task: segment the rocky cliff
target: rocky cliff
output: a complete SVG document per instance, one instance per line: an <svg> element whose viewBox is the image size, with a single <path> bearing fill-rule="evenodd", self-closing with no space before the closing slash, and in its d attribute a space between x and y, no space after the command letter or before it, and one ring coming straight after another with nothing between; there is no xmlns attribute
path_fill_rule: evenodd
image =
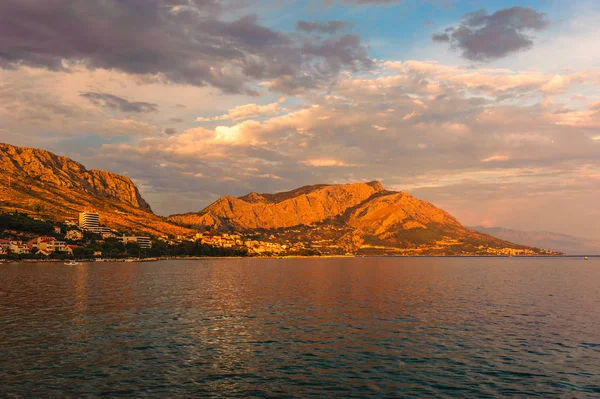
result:
<svg viewBox="0 0 600 399"><path fill-rule="evenodd" d="M0 211L19 211L35 216L57 220L75 219L81 211L97 211L100 215L102 224L125 232L143 232L155 235L170 234L184 234L190 230L172 224L160 217L153 214L149 205L142 197L131 179L114 173L100 170L88 170L83 165L68 158L43 150L19 147L0 143Z"/></svg>
<svg viewBox="0 0 600 399"><path fill-rule="evenodd" d="M304 246L327 253L348 253L411 255L460 255L467 254L512 255L554 254L550 252L515 244L466 228L447 212L402 192L388 191L378 182L341 185L324 185L308 186L286 192L274 194L251 193L239 198L223 197L200 212L171 216L168 220L191 227L247 232L263 239L275 240L291 246Z"/></svg>
<svg viewBox="0 0 600 399"><path fill-rule="evenodd" d="M83 165L68 158L56 155L44 150L20 147L0 143L0 166L1 170L16 179L21 178L29 179L44 184L51 184L68 189L81 190L91 195L116 199L144 210L150 210L150 206L141 196L137 188L129 178L110 172L99 170L87 170Z"/></svg>
<svg viewBox="0 0 600 399"><path fill-rule="evenodd" d="M342 185L324 185L308 186L287 192L275 194L265 194L251 193L245 196L237 198L226 196L216 201L198 214L173 215L168 218L177 223L202 226L218 229L244 230L262 228L269 229L302 225L310 225L342 214L350 208L360 204L374 195L384 190L379 182Z"/></svg>

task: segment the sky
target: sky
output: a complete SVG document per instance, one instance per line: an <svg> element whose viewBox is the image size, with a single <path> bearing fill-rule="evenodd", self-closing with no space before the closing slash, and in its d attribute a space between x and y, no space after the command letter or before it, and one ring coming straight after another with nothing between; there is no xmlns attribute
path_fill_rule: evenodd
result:
<svg viewBox="0 0 600 399"><path fill-rule="evenodd" d="M450 212L464 224L550 231L600 239L600 26L600 5L596 1L416 0L2 0L0 12L0 142L46 149L93 167L130 176L158 215L200 210L222 196L283 191L310 184L380 181L388 189L408 192Z"/></svg>

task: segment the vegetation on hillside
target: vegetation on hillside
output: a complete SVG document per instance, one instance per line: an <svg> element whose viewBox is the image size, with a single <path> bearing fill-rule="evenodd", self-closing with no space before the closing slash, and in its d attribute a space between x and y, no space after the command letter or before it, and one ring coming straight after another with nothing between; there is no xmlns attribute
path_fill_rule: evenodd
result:
<svg viewBox="0 0 600 399"><path fill-rule="evenodd" d="M11 231L35 234L40 235L54 235L54 223L47 221L37 220L30 217L24 213L8 213L0 212L0 238L11 238Z"/></svg>

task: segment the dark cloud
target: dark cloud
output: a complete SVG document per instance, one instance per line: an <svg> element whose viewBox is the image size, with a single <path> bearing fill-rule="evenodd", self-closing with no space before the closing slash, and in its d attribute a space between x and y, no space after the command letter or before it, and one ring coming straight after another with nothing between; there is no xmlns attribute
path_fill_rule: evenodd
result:
<svg viewBox="0 0 600 399"><path fill-rule="evenodd" d="M80 94L80 96L86 98L96 105L107 108L117 110L121 112L130 112L141 113L156 112L158 108L157 104L145 102L132 102L128 100L108 93L86 92Z"/></svg>
<svg viewBox="0 0 600 399"><path fill-rule="evenodd" d="M317 43L311 42L305 44L302 50L304 54L322 58L328 65L330 70L340 70L344 65L355 70L363 68L369 68L373 65L373 61L368 57L365 49L360 46L360 37L353 34L349 34L339 37L332 37Z"/></svg>
<svg viewBox="0 0 600 399"><path fill-rule="evenodd" d="M177 133L177 130L174 128L165 128L163 131L164 134L169 135L173 135Z"/></svg>
<svg viewBox="0 0 600 399"><path fill-rule="evenodd" d="M82 63L89 68L112 69L135 75L152 76L163 81L201 86L212 85L226 92L256 93L258 89L255 83L266 80L285 79L293 81L301 77L314 84L330 78L349 66L355 69L357 61L363 65L365 50L360 40L353 42L354 50L345 53L357 55L359 59L341 59L336 55L308 53L303 51L304 39L298 34L290 35L262 26L255 15L237 17L239 9L228 10L220 2L208 0L107 0L96 2L84 0L2 0L0 4L0 68L17 68L24 65L67 71L72 63ZM341 40L340 45L348 45Z"/></svg>
<svg viewBox="0 0 600 399"><path fill-rule="evenodd" d="M449 42L452 48L462 51L462 57L472 61L489 61L505 57L512 53L529 49L533 46L533 40L527 33L534 31L540 31L546 28L548 24L545 14L528 7L516 7L499 10L490 15L484 10L474 12L466 14L459 25L449 28L443 33L433 35L432 40L438 42Z"/></svg>
<svg viewBox="0 0 600 399"><path fill-rule="evenodd" d="M450 40L450 38L448 34L446 33L442 33L444 34L434 34L432 37L433 41L436 42L449 42Z"/></svg>
<svg viewBox="0 0 600 399"><path fill-rule="evenodd" d="M353 24L349 22L336 20L320 21L314 21L312 22L300 20L297 23L296 28L297 30L306 32L310 33L314 32L318 32L326 34L335 34L340 30L348 28L353 27Z"/></svg>

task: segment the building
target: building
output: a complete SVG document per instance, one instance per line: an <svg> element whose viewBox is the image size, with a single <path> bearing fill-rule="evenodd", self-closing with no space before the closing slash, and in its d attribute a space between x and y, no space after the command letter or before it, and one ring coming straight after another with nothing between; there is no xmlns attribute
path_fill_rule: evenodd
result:
<svg viewBox="0 0 600 399"><path fill-rule="evenodd" d="M73 255L73 250L75 249L82 248L81 246L71 245L67 245L65 248L65 253L66 251L69 255Z"/></svg>
<svg viewBox="0 0 600 399"><path fill-rule="evenodd" d="M97 213L83 212L79 214L79 227L83 229L84 230L92 230L96 228L100 228L99 220L99 216Z"/></svg>
<svg viewBox="0 0 600 399"><path fill-rule="evenodd" d="M94 233L102 235L107 234L111 234L112 231L107 227L95 227L87 229L87 230Z"/></svg>
<svg viewBox="0 0 600 399"><path fill-rule="evenodd" d="M9 247L11 242L10 240L2 239L0 239L0 252L6 252L6 249L7 251Z"/></svg>
<svg viewBox="0 0 600 399"><path fill-rule="evenodd" d="M28 246L22 243L22 241L6 240L2 239L0 242L0 254L6 254L10 253L17 254L28 254L30 251Z"/></svg>
<svg viewBox="0 0 600 399"><path fill-rule="evenodd" d="M65 252L67 246L66 242L57 240L53 237L47 236L43 236L30 240L26 244L29 250L35 248L46 251L50 253L57 251L61 252Z"/></svg>
<svg viewBox="0 0 600 399"><path fill-rule="evenodd" d="M68 231L67 232L65 238L69 240L76 241L83 239L83 234L81 231L77 230L70 230Z"/></svg>
<svg viewBox="0 0 600 399"><path fill-rule="evenodd" d="M51 254L51 252L47 250L43 249L40 250L36 253L39 254L46 256L50 256Z"/></svg>
<svg viewBox="0 0 600 399"><path fill-rule="evenodd" d="M122 238L121 237L121 242L126 245L128 243L135 243L139 245L141 249L147 249L151 248L151 241L150 237L138 237L134 236L130 237L126 237L124 234Z"/></svg>
<svg viewBox="0 0 600 399"><path fill-rule="evenodd" d="M38 237L30 240L26 242L26 246L27 245L29 249L38 248L39 248L39 244L43 241L47 242L51 240L55 240L55 238L50 236L40 236Z"/></svg>
<svg viewBox="0 0 600 399"><path fill-rule="evenodd" d="M30 250L28 246L19 241L12 241L8 249L9 249L11 253L18 254L26 254L30 253Z"/></svg>
<svg viewBox="0 0 600 399"><path fill-rule="evenodd" d="M65 252L67 246L66 242L57 240L53 238L47 238L39 239L38 238L37 245L38 250L45 250L51 253L56 251L61 252Z"/></svg>

